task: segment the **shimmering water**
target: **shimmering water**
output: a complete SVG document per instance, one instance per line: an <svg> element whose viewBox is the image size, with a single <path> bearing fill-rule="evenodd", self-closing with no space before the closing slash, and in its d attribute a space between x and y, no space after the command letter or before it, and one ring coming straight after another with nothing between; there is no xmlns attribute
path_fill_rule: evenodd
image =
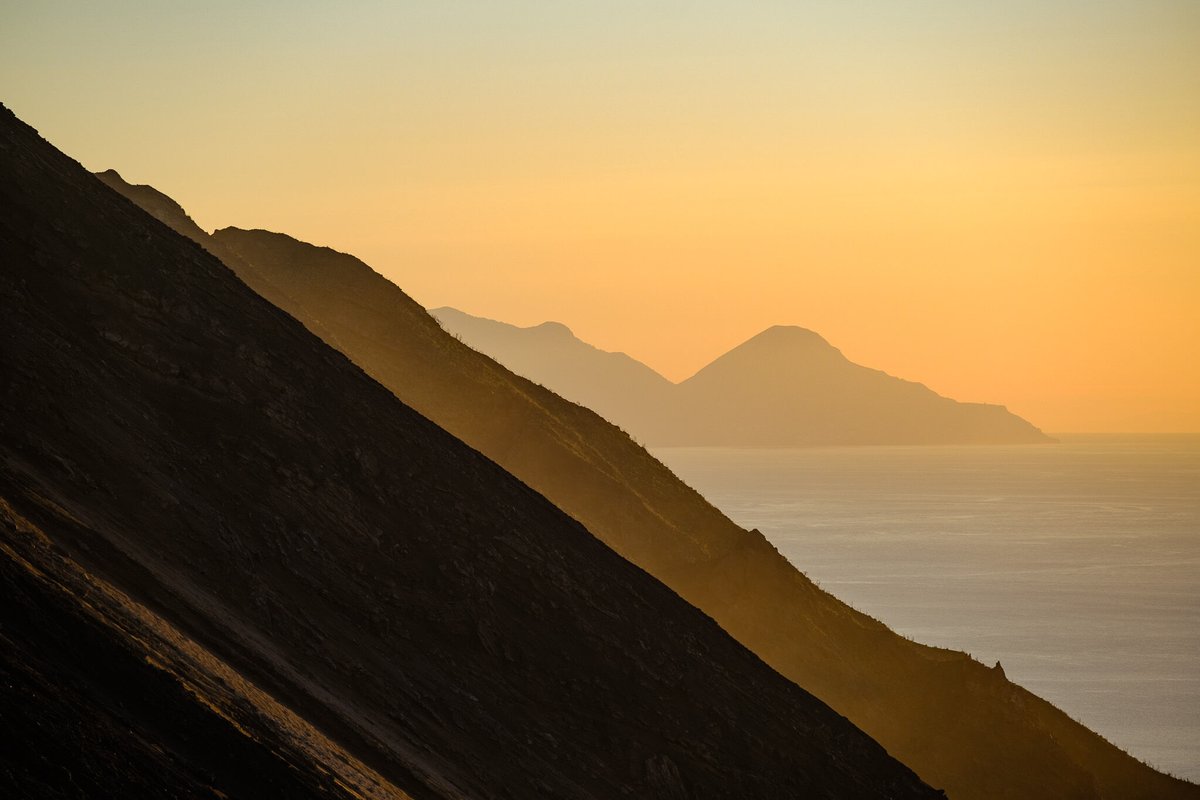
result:
<svg viewBox="0 0 1200 800"><path fill-rule="evenodd" d="M999 659L1010 679L1036 692L1142 760L1180 776L1200 781L1200 436L1123 437L1065 436L1061 444L1040 446L769 449L659 448L655 454L739 524L760 529L790 560L828 591L918 641L967 651L988 665Z"/></svg>

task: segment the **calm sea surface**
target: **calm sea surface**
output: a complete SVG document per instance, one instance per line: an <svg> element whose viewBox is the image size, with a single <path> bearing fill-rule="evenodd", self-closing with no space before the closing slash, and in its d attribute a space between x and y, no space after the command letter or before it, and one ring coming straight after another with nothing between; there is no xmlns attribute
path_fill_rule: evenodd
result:
<svg viewBox="0 0 1200 800"><path fill-rule="evenodd" d="M1009 678L1044 697L1140 759L1182 777L1200 781L1200 436L1126 437L1064 436L1058 445L1011 446L775 449L657 448L654 454L742 526L758 528L796 565L834 595L918 641L967 651L989 665L999 659Z"/></svg>

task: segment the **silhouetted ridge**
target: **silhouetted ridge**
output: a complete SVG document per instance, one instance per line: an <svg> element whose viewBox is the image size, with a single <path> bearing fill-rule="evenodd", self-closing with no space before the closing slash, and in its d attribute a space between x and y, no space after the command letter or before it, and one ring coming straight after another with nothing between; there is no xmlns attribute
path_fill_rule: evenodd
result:
<svg viewBox="0 0 1200 800"><path fill-rule="evenodd" d="M745 369L753 370L769 376L781 371L812 368L825 363L850 364L842 353L816 332L797 326L776 325L766 329L732 350L724 354L683 383L687 383L709 372L724 369L738 370ZM754 388L765 388L760 385Z"/></svg>
<svg viewBox="0 0 1200 800"><path fill-rule="evenodd" d="M808 347L814 349L826 349L838 351L826 340L816 332L799 326L785 325L775 325L766 329L743 344L739 349L743 348L760 346L781 347L793 348L798 347Z"/></svg>
<svg viewBox="0 0 1200 800"><path fill-rule="evenodd" d="M1000 406L959 402L939 395L925 386L852 363L820 336L803 328L776 325L720 357L680 384L676 396L680 411L650 439L661 444L755 446L1002 443L1031 443L1051 441L1035 427Z"/></svg>
<svg viewBox="0 0 1200 800"><path fill-rule="evenodd" d="M175 200L151 186L142 184L129 184L114 168L95 174L99 179L134 200L138 205L169 226L198 242L203 241L208 236Z"/></svg>
<svg viewBox="0 0 1200 800"><path fill-rule="evenodd" d="M272 281L267 291L288 287L282 306L339 348L405 401L540 491L622 554L660 578L785 674L827 700L955 798L1196 798L1196 787L1162 775L1131 758L1055 708L964 654L912 643L822 591L782 557L758 531L742 531L619 430L594 414L510 373L450 335L406 295L360 261L275 234L224 230L213 244L237 252L243 270L250 262ZM453 313L504 337L524 330L442 308L434 312L450 332ZM513 352L545 353L541 341Z"/></svg>
<svg viewBox="0 0 1200 800"><path fill-rule="evenodd" d="M53 580L70 611L103 616L111 640L200 691L190 711L234 716L247 739L281 746L313 792L323 774L336 777L336 793L427 798L933 797L937 795L861 731L763 663L671 591L621 558L533 490L405 405L288 315L253 293L221 262L127 202L46 143L6 110L0 111L0 240L6 257L0 279L0 485L0 562ZM12 788L37 767L0 751L0 780ZM18 632L23 646L53 670L66 669L44 640ZM88 753L70 751L54 788L69 791L70 770L83 765ZM212 794L204 774L184 782L184 794ZM79 659L109 659L105 649L88 646Z"/></svg>
<svg viewBox="0 0 1200 800"><path fill-rule="evenodd" d="M551 321L547 321L535 326L536 329L556 337L576 339L570 328L560 323Z"/></svg>

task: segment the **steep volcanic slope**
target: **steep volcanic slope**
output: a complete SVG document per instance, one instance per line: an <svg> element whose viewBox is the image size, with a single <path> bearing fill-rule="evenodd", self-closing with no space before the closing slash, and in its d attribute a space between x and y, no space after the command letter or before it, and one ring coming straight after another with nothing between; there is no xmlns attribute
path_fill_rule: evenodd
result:
<svg viewBox="0 0 1200 800"><path fill-rule="evenodd" d="M663 430L675 414L674 385L664 377L626 354L603 351L577 338L566 326L552 322L526 328L470 315L448 306L429 311L447 331L471 347L491 357L516 374L542 384L565 399L583 405L637 437L653 441L653 433Z"/></svg>
<svg viewBox="0 0 1200 800"><path fill-rule="evenodd" d="M4 110L0 112L0 242L5 261L0 276L0 493L7 521L0 535L13 560L72 563L195 641L177 644L214 685L246 680L265 690L414 797L929 797L937 795L846 720L770 669L673 592L622 559L538 494L409 408L287 315L257 296L215 258L113 193ZM65 594L81 604L115 602L90 591ZM53 653L18 633L25 648L53 662Z"/></svg>
<svg viewBox="0 0 1200 800"><path fill-rule="evenodd" d="M959 402L940 396L924 386L854 364L816 333L790 325L770 328L721 357L681 384L676 385L626 355L603 352L580 340L557 322L523 328L465 314L450 307L430 311L448 331L520 375L542 384L567 399L587 406L651 445L801 446L805 445L1027 443L1050 441L1037 428L998 405Z"/></svg>
<svg viewBox="0 0 1200 800"><path fill-rule="evenodd" d="M930 781L960 798L1200 797L1198 788L1163 775L1136 761L1050 705L961 653L925 647L908 641L814 586L758 533L742 531L621 432L597 416L509 373L444 332L418 304L359 260L275 233L229 229L201 239L207 248L237 256L228 262L249 284L334 344L409 404L496 461L556 503L620 553L660 578L787 676L824 698ZM114 187L136 197L127 185Z"/></svg>
<svg viewBox="0 0 1200 800"><path fill-rule="evenodd" d="M225 797L253 798L356 797L407 799L329 740L251 692L233 671L209 658L200 669L201 650L165 622L63 556L43 534L0 499L0 722L0 790L8 797L32 798Z"/></svg>

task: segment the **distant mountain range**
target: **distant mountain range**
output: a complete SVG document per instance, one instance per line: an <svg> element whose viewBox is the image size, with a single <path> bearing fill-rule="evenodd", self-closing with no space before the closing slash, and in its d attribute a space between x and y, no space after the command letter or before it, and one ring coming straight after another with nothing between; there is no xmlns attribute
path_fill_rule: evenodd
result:
<svg viewBox="0 0 1200 800"><path fill-rule="evenodd" d="M1195 786L1162 775L1125 754L1054 707L966 655L910 642L821 590L777 552L758 531L742 531L626 435L598 415L516 375L454 338L402 291L354 257L276 233L229 228L205 235L179 207L148 187L132 186L107 172L104 180L222 259L242 280L339 350L404 402L516 476L585 526L592 534L698 607L775 669L829 703L929 782L957 798L1106 798L1199 797ZM703 696L689 691L679 703L708 703ZM391 479L404 485L410 474L401 470ZM740 749L738 736L725 744Z"/></svg>
<svg viewBox="0 0 1200 800"><path fill-rule="evenodd" d="M566 326L554 322L523 328L443 307L430 310L448 331L511 370L597 412L649 445L772 446L923 444L1037 443L1053 441L1037 428L998 405L958 402L937 394L925 386L852 363L817 333L795 326L773 326L720 357L678 385L625 354L602 351L574 336Z"/></svg>
<svg viewBox="0 0 1200 800"><path fill-rule="evenodd" d="M676 386L649 367L625 354L603 351L579 339L564 325L552 321L526 329L493 320L472 316L447 306L429 311L447 331L471 347L493 358L512 372L542 385L564 398L589 408L637 437L657 443L651 433L661 431L669 421L668 410L674 402Z"/></svg>

